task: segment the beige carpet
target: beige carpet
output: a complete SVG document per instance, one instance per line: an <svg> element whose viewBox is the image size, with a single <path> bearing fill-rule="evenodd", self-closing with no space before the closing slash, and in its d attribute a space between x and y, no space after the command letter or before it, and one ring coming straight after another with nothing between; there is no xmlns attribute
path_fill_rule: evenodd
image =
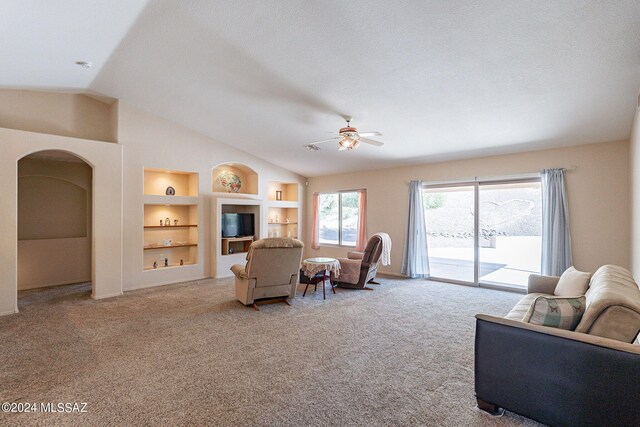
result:
<svg viewBox="0 0 640 427"><path fill-rule="evenodd" d="M519 298L518 294L417 280L385 280L373 291L338 290L323 302L321 289L302 298L302 288L290 307L283 304L262 305L260 313L243 306L234 299L232 279L201 281L130 292L119 298L91 301L87 284L25 292L20 295L20 313L0 318L0 402L88 402L86 414L0 414L0 425L140 425L379 426L386 425L467 426L504 426L537 425L531 421L510 413L494 419L476 409L473 388L473 359L474 313L480 312L504 315Z"/></svg>

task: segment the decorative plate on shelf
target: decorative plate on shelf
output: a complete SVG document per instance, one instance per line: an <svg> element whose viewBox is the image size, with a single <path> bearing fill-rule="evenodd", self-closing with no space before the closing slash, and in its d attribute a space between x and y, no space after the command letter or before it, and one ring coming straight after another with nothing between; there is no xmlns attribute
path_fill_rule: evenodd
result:
<svg viewBox="0 0 640 427"><path fill-rule="evenodd" d="M238 193L242 186L240 178L236 175L228 171L224 171L220 176L220 182L223 187L227 189L227 191L232 192Z"/></svg>
<svg viewBox="0 0 640 427"><path fill-rule="evenodd" d="M175 189L171 186L170 186L166 188L166 195L173 195L171 196L175 195Z"/></svg>

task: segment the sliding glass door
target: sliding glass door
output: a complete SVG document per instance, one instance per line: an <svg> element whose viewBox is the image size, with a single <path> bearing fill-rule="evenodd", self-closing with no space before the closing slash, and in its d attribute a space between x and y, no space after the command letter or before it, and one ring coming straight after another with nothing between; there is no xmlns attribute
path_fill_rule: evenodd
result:
<svg viewBox="0 0 640 427"><path fill-rule="evenodd" d="M540 180L536 179L476 182L453 185L426 186L422 192L427 226L429 259L432 278L466 284L517 287L526 287L529 274L540 272L541 242L541 197Z"/></svg>
<svg viewBox="0 0 640 427"><path fill-rule="evenodd" d="M432 277L464 282L474 282L474 262L475 258L474 241L474 210L475 190L474 186L463 185L465 186L455 186L428 188L423 189L423 200L426 216L429 263Z"/></svg>
<svg viewBox="0 0 640 427"><path fill-rule="evenodd" d="M479 279L480 283L526 287L529 275L533 273L539 274L541 263L541 190L539 181L533 182L505 183L488 183L479 185L479 220L480 225L479 252Z"/></svg>

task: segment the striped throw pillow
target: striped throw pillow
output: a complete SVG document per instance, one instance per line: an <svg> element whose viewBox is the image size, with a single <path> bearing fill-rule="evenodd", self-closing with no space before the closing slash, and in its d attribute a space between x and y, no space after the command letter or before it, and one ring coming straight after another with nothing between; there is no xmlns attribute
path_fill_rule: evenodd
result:
<svg viewBox="0 0 640 427"><path fill-rule="evenodd" d="M584 313L586 306L586 296L571 297L539 296L533 302L523 320L525 322L537 325L548 326L568 330L574 330L579 323Z"/></svg>

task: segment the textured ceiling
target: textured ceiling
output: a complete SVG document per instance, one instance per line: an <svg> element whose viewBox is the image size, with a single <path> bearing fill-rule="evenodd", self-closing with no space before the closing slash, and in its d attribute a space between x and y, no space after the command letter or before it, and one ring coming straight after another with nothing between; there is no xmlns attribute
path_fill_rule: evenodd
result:
<svg viewBox="0 0 640 427"><path fill-rule="evenodd" d="M0 68L0 85L7 87L42 87L87 89L120 99L307 176L523 150L628 139L640 82L640 3L636 1L395 1L377 0L327 1L297 0L209 1L205 0L132 2L120 1L51 2L15 2L13 16L1 15L0 23L12 26L0 31L2 56L19 61ZM329 143L316 153L302 148L303 144L321 139L342 126L345 113L354 117L353 124L361 130L382 131L383 148L363 146L351 152L339 152ZM97 63L89 72L68 64L83 58ZM93 29L77 24L84 12ZM46 20L44 28L31 32ZM8 34L20 28L21 34Z"/></svg>
<svg viewBox="0 0 640 427"><path fill-rule="evenodd" d="M1 0L0 5L0 87L66 90L75 91L87 89L111 54L134 23L137 17L146 5L149 0L83 0L79 1L61 0ZM95 68L84 69L75 64L76 60L94 62Z"/></svg>

